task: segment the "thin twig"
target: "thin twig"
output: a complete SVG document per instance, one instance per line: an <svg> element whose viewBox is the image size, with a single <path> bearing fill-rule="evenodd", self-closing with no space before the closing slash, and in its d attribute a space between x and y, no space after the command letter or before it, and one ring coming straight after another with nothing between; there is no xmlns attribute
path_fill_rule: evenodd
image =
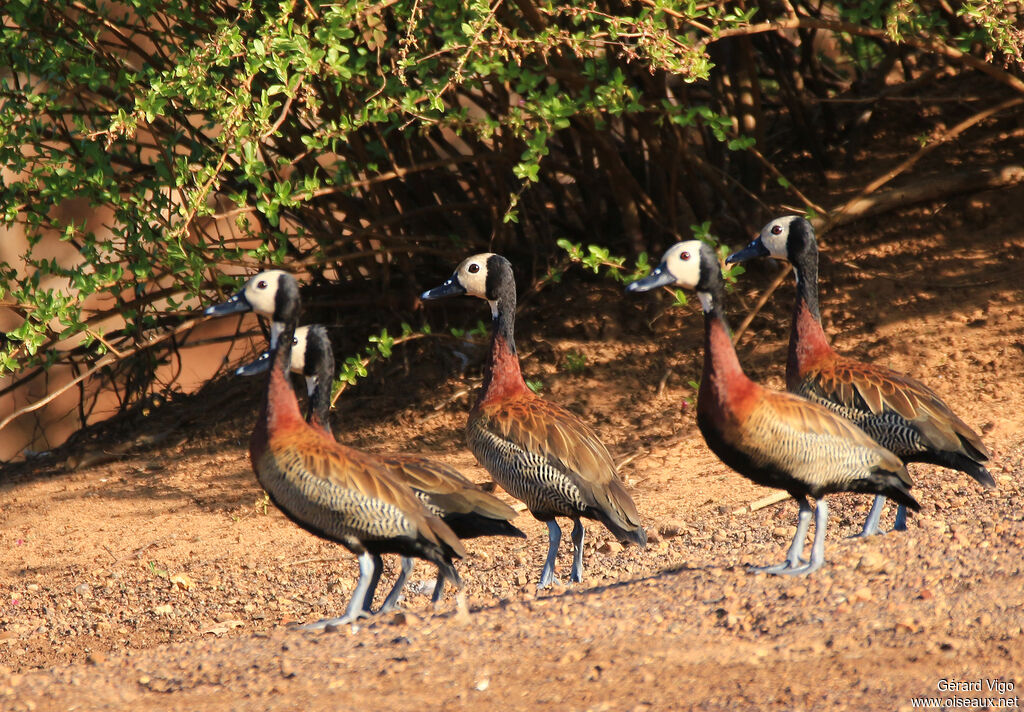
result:
<svg viewBox="0 0 1024 712"><path fill-rule="evenodd" d="M765 157L761 153L756 147L752 146L746 150L756 157L772 174L776 179L784 183L787 189L795 195L808 207L819 213L825 213L824 209L802 193L795 185L794 183L785 178L775 165Z"/></svg>
<svg viewBox="0 0 1024 712"><path fill-rule="evenodd" d="M283 563L278 566L282 568L307 564L312 563L332 563L341 562L340 558L335 557L333 558L318 558L306 559Z"/></svg>
<svg viewBox="0 0 1024 712"><path fill-rule="evenodd" d="M696 45L702 48L728 37L759 34L787 29L819 29L836 32L876 38L885 41L896 43L886 30L864 26L848 22L805 17L792 17L723 30L714 35L703 38ZM999 67L953 47L932 36L924 35L920 37L902 37L901 41L910 46L923 51L941 54L951 61L967 65L993 78L1020 93L1024 93L1024 81Z"/></svg>
<svg viewBox="0 0 1024 712"><path fill-rule="evenodd" d="M270 137L279 129L286 119L289 113L295 97L297 96L302 85L307 75L303 74L296 85L292 93L288 96L279 116L273 125L265 132L260 136L260 140L264 140Z"/></svg>
<svg viewBox="0 0 1024 712"><path fill-rule="evenodd" d="M8 424L20 416L39 409L45 406L64 393L100 370L119 361L129 357L195 326L198 321L197 319L191 319L184 322L174 329L152 340L121 353L121 357L115 356L109 359L103 359L94 366L81 374L60 388L41 399L10 414L0 422L0 432L4 429Z"/></svg>
<svg viewBox="0 0 1024 712"><path fill-rule="evenodd" d="M1021 183L1024 179L1024 166L1017 163L996 168L985 168L919 179L903 187L887 189L872 196L857 198L843 207L843 211L829 223L832 228L869 216L877 215L898 208L921 202L938 200L951 195L1001 188Z"/></svg>
<svg viewBox="0 0 1024 712"><path fill-rule="evenodd" d="M659 381L656 391L656 396L659 397L663 394L665 389L667 385L668 380L674 371L670 368L665 371L665 372Z"/></svg>
<svg viewBox="0 0 1024 712"><path fill-rule="evenodd" d="M86 333L102 343L104 346L118 358L123 358L122 353L106 340L100 333L86 327L85 331Z"/></svg>
<svg viewBox="0 0 1024 712"><path fill-rule="evenodd" d="M733 511L734 514L751 513L770 506L783 502L790 498L790 494L785 491L778 491L750 503Z"/></svg>
<svg viewBox="0 0 1024 712"><path fill-rule="evenodd" d="M922 158L949 141L955 138L972 126L1002 111L1024 104L1024 97L1016 97L979 112L958 124L935 139L893 168L869 183L858 194L839 209L829 213L825 223L826 230L841 221L845 213L854 205L879 188L911 168Z"/></svg>
<svg viewBox="0 0 1024 712"><path fill-rule="evenodd" d="M448 405L452 402L460 398L469 394L469 389L460 389L440 403L434 406L434 410L436 411L440 410Z"/></svg>
<svg viewBox="0 0 1024 712"><path fill-rule="evenodd" d="M792 270L792 266L788 261L767 290L763 293L754 307L747 315L739 327L734 333L734 342L738 343L752 321L783 282Z"/></svg>
<svg viewBox="0 0 1024 712"><path fill-rule="evenodd" d="M447 90L462 80L462 71L473 50L483 37L483 31L493 19L498 9L502 3L502 0L496 0L490 8L487 16L480 27L480 31L476 32L466 50L459 59L456 65L444 87L435 93L431 100L431 103L441 98Z"/></svg>
<svg viewBox="0 0 1024 712"><path fill-rule="evenodd" d="M617 469L621 469L639 457L643 455L649 454L649 451L640 450L628 456L621 461L617 465Z"/></svg>

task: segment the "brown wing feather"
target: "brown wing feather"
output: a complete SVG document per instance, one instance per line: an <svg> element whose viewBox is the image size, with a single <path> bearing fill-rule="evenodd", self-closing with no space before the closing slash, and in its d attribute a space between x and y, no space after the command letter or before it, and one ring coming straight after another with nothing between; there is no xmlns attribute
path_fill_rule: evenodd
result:
<svg viewBox="0 0 1024 712"><path fill-rule="evenodd" d="M958 417L935 392L917 380L884 367L844 358L837 358L824 365L813 375L827 397L850 407L858 407L856 396L860 397L873 413L880 414L887 408L896 412L906 419L923 425L928 431L928 435L951 449L959 449L959 441L961 437L987 458L990 454L979 435Z"/></svg>
<svg viewBox="0 0 1024 712"><path fill-rule="evenodd" d="M558 462L588 482L603 484L616 478L616 469L611 456L594 431L567 410L539 398L526 396L503 401L498 408L488 409L489 420L501 436L532 452L541 454L551 461Z"/></svg>
<svg viewBox="0 0 1024 712"><path fill-rule="evenodd" d="M529 393L484 406L483 410L491 428L501 437L529 451L543 456L569 476L578 488L602 506L611 505L622 514L630 525L639 526L640 518L634 503L619 479L613 459L595 432L572 413L557 405Z"/></svg>
<svg viewBox="0 0 1024 712"><path fill-rule="evenodd" d="M798 396L784 392L770 391L765 388L763 397L757 407L758 416L785 422L798 431L832 437L853 443L857 446L873 451L878 459L878 466L897 475L909 486L912 482L902 461L893 453L880 445L853 422L836 414L824 407Z"/></svg>
<svg viewBox="0 0 1024 712"><path fill-rule="evenodd" d="M495 519L510 520L517 516L516 511L494 496L484 491L475 483L464 476L455 468L424 456L409 454L386 454L378 456L392 475L415 489L430 495L432 500L446 512L455 514L478 513Z"/></svg>
<svg viewBox="0 0 1024 712"><path fill-rule="evenodd" d="M466 478L455 468L424 456L400 453L388 453L377 456L393 475L415 488L434 493L445 493L468 487L473 488L478 486Z"/></svg>
<svg viewBox="0 0 1024 712"><path fill-rule="evenodd" d="M903 463L894 455L879 445L860 428L851 421L837 415L826 408L789 393L765 390L763 402L770 407L775 416L792 423L801 430L828 435L849 440L861 446L868 447L890 455L898 468Z"/></svg>
<svg viewBox="0 0 1024 712"><path fill-rule="evenodd" d="M270 443L271 449L282 451L289 450L302 462L304 469L340 487L354 490L367 497L379 500L398 507L413 523L416 528L425 538L436 543L443 542L461 557L466 554L461 542L446 524L427 510L415 495L409 485L396 478L389 467L378 457L337 443L331 439L321 437L317 430L292 431L282 444Z"/></svg>

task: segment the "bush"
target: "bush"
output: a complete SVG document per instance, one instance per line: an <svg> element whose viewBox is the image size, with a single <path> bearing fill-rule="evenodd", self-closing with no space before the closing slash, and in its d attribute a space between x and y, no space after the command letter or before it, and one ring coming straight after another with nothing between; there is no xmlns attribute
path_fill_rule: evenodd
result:
<svg viewBox="0 0 1024 712"><path fill-rule="evenodd" d="M85 368L130 358L135 388L123 401L127 406L152 389L153 342L168 347L211 291L223 294L254 269L277 264L344 290L418 289L416 273L441 274L469 251L487 246L536 260L557 253L556 241L598 243L617 253L655 252L700 224L713 223L717 234L744 232L764 190L819 211L770 160L780 151L805 150L822 166L831 159L824 146L843 128L835 114L812 101L883 82L893 64L914 52L930 62L953 61L1010 77L998 64L1021 61L1013 3L973 1L950 16L943 5L782 3L759 7L650 0L607 2L400 0L396 2L103 2L8 2L0 48L4 64L0 148L6 169L0 211L9 236L27 240L22 263L0 265L0 291L21 321L0 349L0 373L23 373L16 386L59 360ZM839 47L809 52L819 35L839 37ZM51 242L65 243L59 260Z"/></svg>

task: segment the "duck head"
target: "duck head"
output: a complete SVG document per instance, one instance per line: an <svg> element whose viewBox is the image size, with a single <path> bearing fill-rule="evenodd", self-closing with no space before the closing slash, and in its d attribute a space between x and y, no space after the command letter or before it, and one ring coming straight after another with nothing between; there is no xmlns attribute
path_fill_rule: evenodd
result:
<svg viewBox="0 0 1024 712"><path fill-rule="evenodd" d="M798 262L799 256L805 253L815 245L814 230L810 223L801 216L792 215L774 219L764 226L757 237L745 248L729 256L726 260L727 264L745 262L757 258L769 256L794 263Z"/></svg>
<svg viewBox="0 0 1024 712"><path fill-rule="evenodd" d="M211 306L204 310L204 316L220 316L251 311L276 321L284 321L295 309L299 295L297 282L294 277L282 270L266 270L255 275L248 280L241 290L221 304Z"/></svg>
<svg viewBox="0 0 1024 712"><path fill-rule="evenodd" d="M484 299L490 304L493 316L497 316L500 304L511 299L514 305L515 292L514 279L510 262L503 256L493 253L480 253L467 258L460 264L450 278L441 285L425 292L420 296L424 301L465 294Z"/></svg>
<svg viewBox="0 0 1024 712"><path fill-rule="evenodd" d="M258 273L248 280L242 289L223 303L211 306L204 310L204 316L220 316L251 311L271 319L271 349L276 345L276 339L285 324L297 320L300 302L298 283L293 276L281 270L269 270Z"/></svg>
<svg viewBox="0 0 1024 712"><path fill-rule="evenodd" d="M709 311L715 295L721 293L724 287L724 282L718 260L713 249L699 240L690 240L677 243L667 250L658 266L646 277L629 284L625 289L629 292L645 292L663 286L678 286L697 291L705 311Z"/></svg>
<svg viewBox="0 0 1024 712"><path fill-rule="evenodd" d="M290 362L290 370L304 377L307 388L307 395L312 395L316 388L321 370L333 372L333 354L325 328L320 325L306 325L296 329L293 338ZM272 351L264 351L256 360L237 368L236 375L248 376L257 375L269 369L271 361ZM322 368L325 362L329 361L329 366Z"/></svg>
<svg viewBox="0 0 1024 712"><path fill-rule="evenodd" d="M721 272L717 258L712 248L699 240L689 240L676 243L666 251L659 265L646 277L629 284L625 289L630 292L646 292L661 286L677 286L699 291L710 288L716 282L721 282Z"/></svg>

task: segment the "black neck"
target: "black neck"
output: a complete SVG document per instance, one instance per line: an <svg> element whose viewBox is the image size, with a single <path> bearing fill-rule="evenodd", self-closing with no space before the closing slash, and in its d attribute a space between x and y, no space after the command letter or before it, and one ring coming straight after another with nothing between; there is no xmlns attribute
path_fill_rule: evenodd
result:
<svg viewBox="0 0 1024 712"><path fill-rule="evenodd" d="M706 320L717 319L729 330L724 308L725 282L717 258L710 249L702 248L700 256L701 264L700 271L701 277L696 288ZM710 309L706 309L706 301L709 297L711 301Z"/></svg>
<svg viewBox="0 0 1024 712"><path fill-rule="evenodd" d="M291 319L284 322L277 322L276 325L280 327L276 343L272 350L270 369L271 374L275 369L282 372L287 380L290 372L291 355L294 336L297 325L295 320Z"/></svg>
<svg viewBox="0 0 1024 712"><path fill-rule="evenodd" d="M821 322L818 297L818 281L817 254L810 257L803 255L800 264L794 263L794 269L797 281L797 309L799 309L800 303L804 303L809 311L817 321Z"/></svg>
<svg viewBox="0 0 1024 712"><path fill-rule="evenodd" d="M496 299L492 301L494 305L493 324L493 338L502 337L512 353L516 353L514 337L514 322L516 307L516 294L514 282L510 280L504 280L496 288Z"/></svg>
<svg viewBox="0 0 1024 712"><path fill-rule="evenodd" d="M818 297L818 250L813 228L804 220L797 220L791 225L789 238L787 242L788 258L792 264L797 282L797 310L802 300L814 317L820 322L820 317Z"/></svg>
<svg viewBox="0 0 1024 712"><path fill-rule="evenodd" d="M717 319L726 327L727 331L731 334L724 308L724 301L725 295L724 284L721 280L701 290L698 296L702 298L702 309L704 305L703 299L711 298L711 308L705 311L705 315L706 321L712 319Z"/></svg>
<svg viewBox="0 0 1024 712"><path fill-rule="evenodd" d="M329 352L329 343L327 346L328 352L320 351L315 359L312 376L316 378L316 384L309 398L307 414L307 420L316 419L319 424L329 429L329 419L330 399L333 382L334 366L333 354Z"/></svg>

